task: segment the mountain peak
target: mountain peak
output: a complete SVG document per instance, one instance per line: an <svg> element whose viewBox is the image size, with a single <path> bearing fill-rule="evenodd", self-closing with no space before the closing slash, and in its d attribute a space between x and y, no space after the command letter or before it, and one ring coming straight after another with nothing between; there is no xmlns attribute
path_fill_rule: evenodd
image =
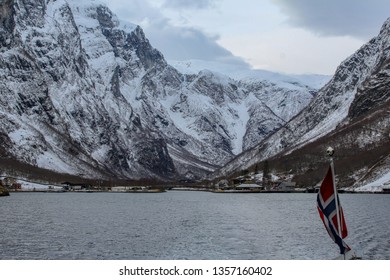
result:
<svg viewBox="0 0 390 280"><path fill-rule="evenodd" d="M242 161L247 163L258 156L260 151L263 158L311 141L337 127L346 116L358 88L376 88L375 80L369 80L382 58L381 53L374 42L342 66L334 78L317 95L317 88L306 82L308 77L291 76L263 71L254 71L240 76L231 76L217 68L182 73L167 63L161 53L150 44L141 27L120 21L107 7L98 1L62 0L53 1L5 0L0 3L0 39L1 44L0 71L0 137L2 141L1 154L21 163L21 167L29 165L84 177L126 179L154 178L164 180L203 178L228 162L239 153L254 148L256 155ZM356 102L356 108L367 107L365 102ZM379 77L384 74L381 67L377 73Z"/></svg>
<svg viewBox="0 0 390 280"><path fill-rule="evenodd" d="M338 157L347 166L354 166L355 170L340 168L345 172L339 175L346 182L351 183L351 178L372 167L386 169L377 163L378 158L385 156L389 153L389 115L387 110L390 100L390 62L390 39L389 28L390 20L386 20L378 36L374 38L364 45L355 53L341 63L332 79L320 90L309 104L299 113L274 133L262 141L253 148L243 153L217 172L214 176L222 176L241 169L245 169L266 159L272 159L276 165L283 166L287 170L292 169L298 175L306 172L306 176L313 175L312 179L319 177L312 172L317 169L321 158L320 150L325 149L327 145L334 145L339 152ZM295 167L299 161L300 168ZM289 167L287 162L293 163ZM312 155L316 151L318 155Z"/></svg>

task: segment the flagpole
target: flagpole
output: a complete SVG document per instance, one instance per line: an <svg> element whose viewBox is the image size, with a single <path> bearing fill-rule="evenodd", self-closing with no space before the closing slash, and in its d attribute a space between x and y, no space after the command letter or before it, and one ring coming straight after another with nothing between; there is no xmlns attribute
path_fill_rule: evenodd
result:
<svg viewBox="0 0 390 280"><path fill-rule="evenodd" d="M333 188L335 197L336 211L338 227L338 233L341 239L342 240L343 240L342 231L342 227L340 214L339 207L338 195L336 185L335 179L334 162L333 160L334 150L332 147L329 147L327 151L330 158L330 164L332 176L333 184ZM345 251L344 253L344 260L345 258Z"/></svg>

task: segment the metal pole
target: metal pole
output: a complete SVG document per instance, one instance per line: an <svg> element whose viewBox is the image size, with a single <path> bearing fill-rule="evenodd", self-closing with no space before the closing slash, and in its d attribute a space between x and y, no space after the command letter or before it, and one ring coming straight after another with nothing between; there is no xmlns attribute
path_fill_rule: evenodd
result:
<svg viewBox="0 0 390 280"><path fill-rule="evenodd" d="M334 193L335 197L336 211L338 227L338 233L341 239L342 240L343 240L342 233L342 227L340 214L339 207L338 195L336 186L335 177L334 165L333 158L333 154L334 153L330 154L330 163L332 175L333 185ZM345 252L344 254L344 260L345 258Z"/></svg>

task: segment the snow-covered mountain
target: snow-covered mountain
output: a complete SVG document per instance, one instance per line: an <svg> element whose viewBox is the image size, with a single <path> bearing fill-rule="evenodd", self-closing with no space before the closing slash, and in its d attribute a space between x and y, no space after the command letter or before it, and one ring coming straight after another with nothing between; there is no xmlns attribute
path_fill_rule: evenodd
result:
<svg viewBox="0 0 390 280"><path fill-rule="evenodd" d="M206 70L195 73L182 73L168 64L161 53L152 47L139 26L122 22L105 6L96 1L76 0L2 0L0 5L0 121L1 157L15 159L20 162L59 172L94 178L158 178L162 179L199 178L223 165L244 150L253 146L286 123L311 101L317 89L312 82L305 83L296 78L272 80L262 78L234 79L222 74Z"/></svg>
<svg viewBox="0 0 390 280"><path fill-rule="evenodd" d="M274 84L283 85L287 87L291 84L300 84L308 86L315 89L319 89L327 83L331 78L332 76L315 74L288 75L271 71L258 69L253 69L244 63L229 63L217 61L207 61L196 59L190 59L192 60L181 61L169 60L168 63L184 74L196 74L207 69L214 72L220 73L240 81L266 81L274 83Z"/></svg>
<svg viewBox="0 0 390 280"><path fill-rule="evenodd" d="M277 159L286 162L294 157L296 166L307 165L298 172L310 172L318 163L318 159L324 155L317 155L315 161L306 157L313 151L324 152L327 145L333 145L340 152L338 159L344 161L344 165L354 166L349 172L349 177L357 176L356 180L367 172L374 173L371 168L376 167L389 171L390 167L384 159L390 155L390 110L390 18L384 24L379 34L342 63L329 83L320 90L310 104L281 128L253 148L243 153L213 175L218 176L229 174L234 171L247 168L266 159Z"/></svg>

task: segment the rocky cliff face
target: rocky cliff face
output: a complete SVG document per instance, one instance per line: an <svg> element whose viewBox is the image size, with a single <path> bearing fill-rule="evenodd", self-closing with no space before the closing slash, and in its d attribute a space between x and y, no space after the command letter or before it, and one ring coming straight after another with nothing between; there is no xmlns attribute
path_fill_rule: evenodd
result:
<svg viewBox="0 0 390 280"><path fill-rule="evenodd" d="M141 71L147 71L151 61L163 61L162 55L151 48L140 29L135 27L130 34L117 28L119 24L108 10L101 6L78 5L74 2L56 1L52 2L40 1L7 1L3 7L8 18L1 19L7 24L2 30L2 35L8 43L2 50L2 58L0 62L1 76L1 129L6 136L4 140L10 148L7 152L21 161L58 171L91 176L98 175L128 177L137 172L140 177L150 175L169 177L176 174L172 160L166 152L167 146L144 127L130 105L121 94L118 84L120 69L127 75L133 63ZM115 66L112 72L103 73L109 69L94 69L93 61L110 54L113 61L108 66ZM95 48L86 50L91 42L83 31L89 28L91 36L95 32L100 35L95 42ZM145 158L145 149L154 154L153 158ZM149 57L141 60L139 56L149 51ZM124 65L123 69L116 65L119 58ZM136 46L144 48L137 52ZM101 52L98 56L95 51Z"/></svg>
<svg viewBox="0 0 390 280"><path fill-rule="evenodd" d="M276 129L282 126L311 101L314 89L295 82L275 83L267 81L240 82L210 71L204 71L194 75L185 75L168 65L162 54L151 46L140 27L122 22L106 7L94 1L4 0L0 2L0 123L1 155L26 163L60 172L95 178L158 178L162 179L199 178L221 166L243 150L252 147Z"/></svg>
<svg viewBox="0 0 390 280"><path fill-rule="evenodd" d="M390 43L390 20L387 20L383 26L379 36L373 39L370 43L377 46L377 56L372 58L375 59L375 66L372 68L371 73L363 83L358 87L356 96L351 105L348 116L352 119L354 119L378 108L390 100L390 51L389 47Z"/></svg>

